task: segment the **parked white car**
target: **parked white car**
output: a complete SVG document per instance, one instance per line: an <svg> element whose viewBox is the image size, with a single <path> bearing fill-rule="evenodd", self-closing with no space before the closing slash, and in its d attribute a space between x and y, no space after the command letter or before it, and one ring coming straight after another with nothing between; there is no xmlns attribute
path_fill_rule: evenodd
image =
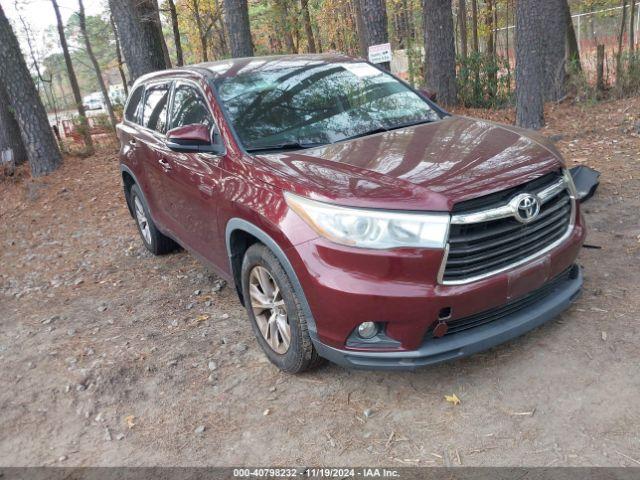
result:
<svg viewBox="0 0 640 480"><path fill-rule="evenodd" d="M83 98L83 105L86 110L93 110L102 109L104 106L104 102L101 92L95 92L88 95Z"/></svg>

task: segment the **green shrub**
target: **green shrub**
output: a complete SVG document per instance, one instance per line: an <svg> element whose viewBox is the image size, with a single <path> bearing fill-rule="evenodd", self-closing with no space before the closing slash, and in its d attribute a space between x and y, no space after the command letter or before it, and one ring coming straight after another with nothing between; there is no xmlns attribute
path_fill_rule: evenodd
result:
<svg viewBox="0 0 640 480"><path fill-rule="evenodd" d="M512 97L511 86L511 72L506 58L480 53L471 53L467 58L457 57L457 67L458 99L460 104L466 107L477 108L494 108L504 106L510 102Z"/></svg>
<svg viewBox="0 0 640 480"><path fill-rule="evenodd" d="M576 102L583 103L593 104L602 99L605 94L605 91L598 91L597 87L594 82L590 82L584 70L582 69L578 60L568 61L566 68L567 75L566 78L566 90L569 95L574 98Z"/></svg>
<svg viewBox="0 0 640 480"><path fill-rule="evenodd" d="M619 97L634 95L640 93L640 52L636 51L632 52L623 52L621 59L620 77L616 82L616 92Z"/></svg>
<svg viewBox="0 0 640 480"><path fill-rule="evenodd" d="M94 115L92 118L92 124L96 127L103 127L110 128L111 126L110 120L108 115L105 113L101 113Z"/></svg>

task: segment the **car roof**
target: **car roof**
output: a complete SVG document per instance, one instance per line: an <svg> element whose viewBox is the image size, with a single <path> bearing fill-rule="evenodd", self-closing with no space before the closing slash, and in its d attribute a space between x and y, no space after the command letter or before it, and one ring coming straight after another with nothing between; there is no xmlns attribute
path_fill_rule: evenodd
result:
<svg viewBox="0 0 640 480"><path fill-rule="evenodd" d="M223 78L231 78L248 72L287 68L295 66L303 66L310 63L319 64L327 64L364 61L360 59L340 54L297 54L295 55L280 55L249 57L228 59L211 62L207 62L181 67L153 72L142 76L136 80L135 84L166 78L190 78L194 79L205 77L215 80Z"/></svg>

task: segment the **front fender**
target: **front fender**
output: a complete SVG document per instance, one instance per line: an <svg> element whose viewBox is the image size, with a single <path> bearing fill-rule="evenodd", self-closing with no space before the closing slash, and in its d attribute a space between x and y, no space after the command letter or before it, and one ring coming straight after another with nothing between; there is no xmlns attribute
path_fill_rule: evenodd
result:
<svg viewBox="0 0 640 480"><path fill-rule="evenodd" d="M292 244L284 248L269 234L254 224L244 219L235 217L229 220L226 225L225 232L226 245L232 273L236 277L234 265L233 248L231 241L233 233L239 231L244 232L254 237L269 248L274 254L283 267L291 282L307 320L310 336L313 342L317 343L317 331L316 324L309 305L302 285L292 265L287 253L292 254L296 254ZM235 277L236 288L242 301L241 281Z"/></svg>

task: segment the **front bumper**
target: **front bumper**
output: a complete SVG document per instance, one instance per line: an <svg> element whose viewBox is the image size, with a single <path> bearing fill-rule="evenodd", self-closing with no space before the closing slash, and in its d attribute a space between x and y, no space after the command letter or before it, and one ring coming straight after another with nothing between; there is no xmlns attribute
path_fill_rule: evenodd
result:
<svg viewBox="0 0 640 480"><path fill-rule="evenodd" d="M347 350L335 348L318 341L314 342L319 354L335 363L352 368L410 370L423 366L460 358L488 349L517 337L537 327L554 318L570 306L580 293L583 281L582 271L576 266L575 273L557 284L553 290L540 300L496 321L437 339L428 338L416 350L380 352Z"/></svg>

